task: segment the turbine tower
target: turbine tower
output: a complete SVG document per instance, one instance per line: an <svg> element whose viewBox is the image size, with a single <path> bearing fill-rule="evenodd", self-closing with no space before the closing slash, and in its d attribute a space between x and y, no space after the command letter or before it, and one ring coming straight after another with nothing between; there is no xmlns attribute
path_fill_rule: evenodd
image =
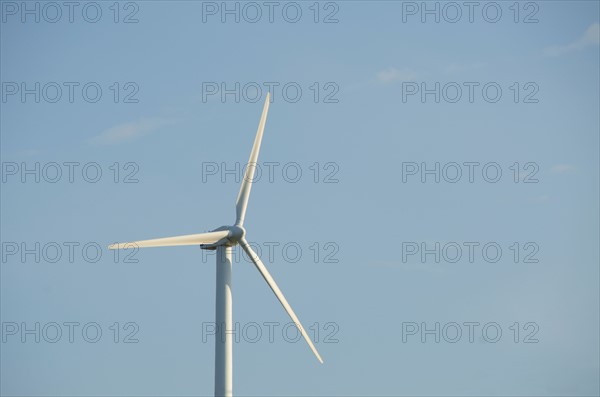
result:
<svg viewBox="0 0 600 397"><path fill-rule="evenodd" d="M270 96L268 92L255 139L236 202L236 220L234 226L222 226L210 232L205 233L114 244L109 246L109 249L116 249L194 245L198 245L203 249L216 250L216 326L218 331L215 335L215 396L232 396L232 352L233 348L232 293L232 247L239 243L252 261L302 335L319 362L323 363L322 359L295 313L262 261L252 249L245 238L246 234L244 223L248 201L252 185L269 107Z"/></svg>

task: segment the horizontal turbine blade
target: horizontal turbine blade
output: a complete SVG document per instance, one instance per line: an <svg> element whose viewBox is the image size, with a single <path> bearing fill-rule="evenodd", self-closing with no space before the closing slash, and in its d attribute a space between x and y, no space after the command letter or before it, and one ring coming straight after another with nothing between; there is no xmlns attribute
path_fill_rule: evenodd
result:
<svg viewBox="0 0 600 397"><path fill-rule="evenodd" d="M254 263L256 267L272 290L292 320L296 325L304 338L320 363L324 363L322 359L300 321L265 266L257 255L252 249L246 240L242 237L240 244L246 253Z"/></svg>
<svg viewBox="0 0 600 397"><path fill-rule="evenodd" d="M217 231L205 233L179 236L146 240L124 243L113 244L108 247L110 249L122 249L136 247L142 248L147 247L183 246L190 245L213 244L224 238L228 237L229 233L226 229L222 231Z"/></svg>
<svg viewBox="0 0 600 397"><path fill-rule="evenodd" d="M268 112L270 101L270 93L267 93L262 114L253 146L248 162L237 199L236 204L236 225L242 226L244 221L247 206L257 164L257 161L260 149Z"/></svg>

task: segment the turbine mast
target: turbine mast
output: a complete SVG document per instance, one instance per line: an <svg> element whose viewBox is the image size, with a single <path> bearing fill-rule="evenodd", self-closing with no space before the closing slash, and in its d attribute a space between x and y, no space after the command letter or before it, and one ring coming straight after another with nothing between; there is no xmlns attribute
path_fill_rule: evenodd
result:
<svg viewBox="0 0 600 397"><path fill-rule="evenodd" d="M216 327L215 340L215 396L220 397L229 397L233 396L232 385L233 322L232 315L232 246L221 245L217 247L216 256L216 306L215 323Z"/></svg>

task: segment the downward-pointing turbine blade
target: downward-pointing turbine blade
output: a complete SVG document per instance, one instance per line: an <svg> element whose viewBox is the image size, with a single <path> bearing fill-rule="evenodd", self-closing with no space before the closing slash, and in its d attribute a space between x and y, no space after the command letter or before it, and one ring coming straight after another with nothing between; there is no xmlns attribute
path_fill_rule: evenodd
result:
<svg viewBox="0 0 600 397"><path fill-rule="evenodd" d="M248 162L245 173L236 202L236 225L243 225L250 192L253 181L262 139L269 107L270 99L270 93L267 93L262 114L253 146Z"/></svg>
<svg viewBox="0 0 600 397"><path fill-rule="evenodd" d="M241 238L240 244L246 253L254 263L256 267L272 290L289 316L299 329L302 335L317 358L322 363L324 362L312 342L309 336L300 322L298 318L274 280L258 256L252 249L244 238Z"/></svg>
<svg viewBox="0 0 600 397"><path fill-rule="evenodd" d="M109 249L123 249L137 247L141 248L146 247L182 246L189 245L212 244L222 239L228 237L229 232L225 230L223 231L219 231L197 234L179 236L146 240L124 243L113 244L109 246Z"/></svg>

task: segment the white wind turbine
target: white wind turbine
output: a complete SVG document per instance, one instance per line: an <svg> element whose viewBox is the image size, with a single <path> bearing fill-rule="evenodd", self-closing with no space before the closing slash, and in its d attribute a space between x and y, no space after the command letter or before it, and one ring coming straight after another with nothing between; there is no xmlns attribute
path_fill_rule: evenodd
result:
<svg viewBox="0 0 600 397"><path fill-rule="evenodd" d="M250 258L276 296L287 313L295 324L317 358L322 364L323 361L297 316L263 263L245 239L246 231L243 226L250 192L252 185L269 107L270 97L268 92L252 150L236 202L236 223L232 226L222 226L210 232L205 233L114 244L109 246L109 249L121 249L137 247L158 247L171 246L198 245L203 249L217 250L216 261L217 268L216 275L216 321L217 329L222 331L215 334L215 396L232 396L232 332L222 332L233 330L232 313L232 247L239 243Z"/></svg>

